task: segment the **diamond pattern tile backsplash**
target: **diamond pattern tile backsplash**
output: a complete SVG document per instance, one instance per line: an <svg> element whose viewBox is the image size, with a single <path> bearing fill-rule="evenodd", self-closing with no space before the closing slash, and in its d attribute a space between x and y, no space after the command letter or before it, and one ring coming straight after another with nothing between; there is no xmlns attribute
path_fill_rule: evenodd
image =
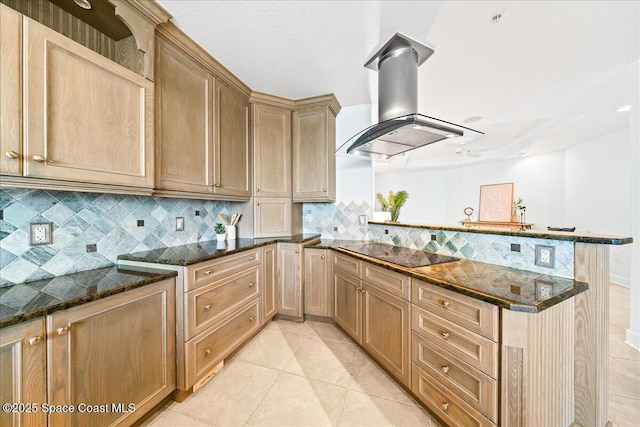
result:
<svg viewBox="0 0 640 427"><path fill-rule="evenodd" d="M0 208L2 212L0 223L0 286L29 281L106 266L116 263L117 255L121 254L195 242L199 240L215 240L214 226L218 221L218 213L230 214L239 210L233 208L237 203L152 197L34 190L2 189L0 193ZM52 222L52 245L29 246L29 224L33 222ZM175 217L185 217L185 231L175 231ZM86 252L88 244L96 244L97 252ZM138 220L144 220L144 226L138 226Z"/></svg>
<svg viewBox="0 0 640 427"><path fill-rule="evenodd" d="M497 265L573 279L574 263L574 242L543 239L537 239L453 231L433 230L407 227L374 225L360 226L358 220L359 215L367 215L370 207L368 202L339 202L334 204L318 203L305 203L303 207L304 233L320 233L323 239L369 240L449 255ZM555 268L543 268L535 265L535 244L551 245L556 247L556 257ZM511 252L511 243L520 244L520 252ZM436 236L436 240L431 240L432 233Z"/></svg>

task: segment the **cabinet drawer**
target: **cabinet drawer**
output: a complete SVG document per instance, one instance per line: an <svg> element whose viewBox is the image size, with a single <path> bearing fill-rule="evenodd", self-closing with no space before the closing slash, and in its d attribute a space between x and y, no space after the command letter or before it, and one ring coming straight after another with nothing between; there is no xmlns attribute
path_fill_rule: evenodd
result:
<svg viewBox="0 0 640 427"><path fill-rule="evenodd" d="M486 338L472 332L454 323L418 307L414 306L412 312L412 328L416 332L470 365L480 370L493 378L497 378L498 352L498 344Z"/></svg>
<svg viewBox="0 0 640 427"><path fill-rule="evenodd" d="M261 284L260 267L254 267L249 272L235 274L227 279L187 293L185 312L187 323L186 337L189 339L216 323L237 306L259 295L261 290Z"/></svg>
<svg viewBox="0 0 640 427"><path fill-rule="evenodd" d="M196 264L187 268L187 275L185 283L185 291L190 291L209 284L235 273L247 270L252 267L260 265L261 261L261 249L258 248L249 250L215 259L211 261Z"/></svg>
<svg viewBox="0 0 640 427"><path fill-rule="evenodd" d="M362 261L359 260L353 257L336 252L334 252L333 259L333 267L335 271L341 271L352 275L359 278L362 270Z"/></svg>
<svg viewBox="0 0 640 427"><path fill-rule="evenodd" d="M222 360L232 352L254 332L260 327L260 299L257 298L241 308L235 313L210 330L203 333L187 342L186 362L187 366L187 387L191 387L195 382L203 377Z"/></svg>
<svg viewBox="0 0 640 427"><path fill-rule="evenodd" d="M450 426L471 427L491 427L496 425L476 411L468 405L460 398L444 387L436 380L415 364L412 365L412 392Z"/></svg>
<svg viewBox="0 0 640 427"><path fill-rule="evenodd" d="M411 278L406 275L392 271L386 268L374 265L367 262L362 262L362 279L390 293L406 300L410 300L411 294L410 290Z"/></svg>
<svg viewBox="0 0 640 427"><path fill-rule="evenodd" d="M449 354L437 345L413 332L412 337L412 353L411 357L413 362L436 379L456 395L462 397L464 401L493 421L497 423L498 406L497 381L473 368L464 362Z"/></svg>
<svg viewBox="0 0 640 427"><path fill-rule="evenodd" d="M422 307L458 324L470 330L480 334L494 341L498 341L499 315L498 307L494 305L451 291L414 279L412 297L412 303Z"/></svg>

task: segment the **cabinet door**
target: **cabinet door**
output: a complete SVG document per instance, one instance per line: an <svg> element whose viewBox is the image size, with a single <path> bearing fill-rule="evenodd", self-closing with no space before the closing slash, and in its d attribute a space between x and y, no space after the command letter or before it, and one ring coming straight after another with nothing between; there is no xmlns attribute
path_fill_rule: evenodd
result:
<svg viewBox="0 0 640 427"><path fill-rule="evenodd" d="M261 197L291 197L291 111L275 107L258 104L253 104L254 168L254 195Z"/></svg>
<svg viewBox="0 0 640 427"><path fill-rule="evenodd" d="M335 150L335 118L328 108L323 106L296 111L293 115L293 177L294 189L293 202L335 201L335 158L333 154Z"/></svg>
<svg viewBox="0 0 640 427"><path fill-rule="evenodd" d="M410 378L411 348L410 350L411 328L410 303L396 296L386 292L368 283L363 281L363 318L362 345L372 356L403 384L410 388Z"/></svg>
<svg viewBox="0 0 640 427"><path fill-rule="evenodd" d="M330 278L328 272L330 263L327 257L329 250L323 249L305 248L304 253L305 257L304 304L304 310L305 314L327 317L331 317L331 287L329 282Z"/></svg>
<svg viewBox="0 0 640 427"><path fill-rule="evenodd" d="M152 188L154 179L153 120L154 116L153 95L153 83L62 35L28 18L24 18L25 50L25 145L24 176Z"/></svg>
<svg viewBox="0 0 640 427"><path fill-rule="evenodd" d="M213 75L163 39L157 39L156 68L156 187L160 189L204 193L211 193L213 188L213 171L212 167L213 155L213 130L211 125L213 117Z"/></svg>
<svg viewBox="0 0 640 427"><path fill-rule="evenodd" d="M254 237L272 237L291 236L292 208L292 202L290 198L270 198L256 197L254 200Z"/></svg>
<svg viewBox="0 0 640 427"><path fill-rule="evenodd" d="M214 193L220 195L235 196L248 199L251 195L251 159L249 129L249 102L248 98L235 91L221 81L216 81L216 147L214 155L215 164L214 177Z"/></svg>
<svg viewBox="0 0 640 427"><path fill-rule="evenodd" d="M46 415L42 410L41 405L46 402L46 376L45 372L46 360L45 333L44 318L4 328L0 332L0 400L1 404L14 403L22 403L26 405L24 408L16 407L14 411L0 411L0 425L8 427L13 426L46 426Z"/></svg>
<svg viewBox="0 0 640 427"><path fill-rule="evenodd" d="M14 10L0 3L0 95L1 99L0 106L0 173L20 176L22 172L22 70L21 66L22 26L22 15Z"/></svg>
<svg viewBox="0 0 640 427"><path fill-rule="evenodd" d="M264 284L262 292L262 309L263 316L262 323L264 323L272 318L276 314L277 310L276 288L277 284L277 245L273 244L263 248L263 256L262 260L263 272L263 280Z"/></svg>
<svg viewBox="0 0 640 427"><path fill-rule="evenodd" d="M296 317L303 317L302 289L302 281L301 277L302 259L301 245L297 244L278 244L278 288L279 292L278 297L278 313Z"/></svg>
<svg viewBox="0 0 640 427"><path fill-rule="evenodd" d="M109 412L92 412L54 413L49 416L49 425L107 425L123 423L130 424L168 396L175 388L175 294L173 279L149 285L54 314L47 317L49 372L48 370L49 402L54 405L99 405L108 404ZM132 408L127 404L135 404L135 412L129 412Z"/></svg>
<svg viewBox="0 0 640 427"><path fill-rule="evenodd" d="M333 286L334 310L333 317L337 324L343 328L356 342L362 343L362 328L361 293L362 287L360 279L350 275L339 272L334 272L333 277Z"/></svg>

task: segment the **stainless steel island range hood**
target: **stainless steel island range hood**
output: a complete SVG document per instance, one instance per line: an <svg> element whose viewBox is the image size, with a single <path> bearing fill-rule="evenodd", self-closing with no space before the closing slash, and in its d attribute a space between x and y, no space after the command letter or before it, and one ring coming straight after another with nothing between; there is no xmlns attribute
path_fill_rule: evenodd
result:
<svg viewBox="0 0 640 427"><path fill-rule="evenodd" d="M386 43L365 63L365 67L378 71L379 123L367 128L347 141L347 153L366 156L376 159L387 159L399 154L445 139L464 135L466 131L479 135L483 133L468 128L417 113L418 101L418 67L434 53L433 49L399 33L397 33Z"/></svg>

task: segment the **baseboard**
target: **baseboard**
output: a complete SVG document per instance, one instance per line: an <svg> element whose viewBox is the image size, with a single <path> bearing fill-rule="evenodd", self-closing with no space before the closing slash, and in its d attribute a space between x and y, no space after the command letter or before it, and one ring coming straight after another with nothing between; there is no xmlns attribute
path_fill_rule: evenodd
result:
<svg viewBox="0 0 640 427"><path fill-rule="evenodd" d="M614 274L610 274L610 282L629 288L630 288L630 279L627 277L622 276Z"/></svg>
<svg viewBox="0 0 640 427"><path fill-rule="evenodd" d="M640 351L640 334L627 328L626 333L626 339L625 343L634 348Z"/></svg>

